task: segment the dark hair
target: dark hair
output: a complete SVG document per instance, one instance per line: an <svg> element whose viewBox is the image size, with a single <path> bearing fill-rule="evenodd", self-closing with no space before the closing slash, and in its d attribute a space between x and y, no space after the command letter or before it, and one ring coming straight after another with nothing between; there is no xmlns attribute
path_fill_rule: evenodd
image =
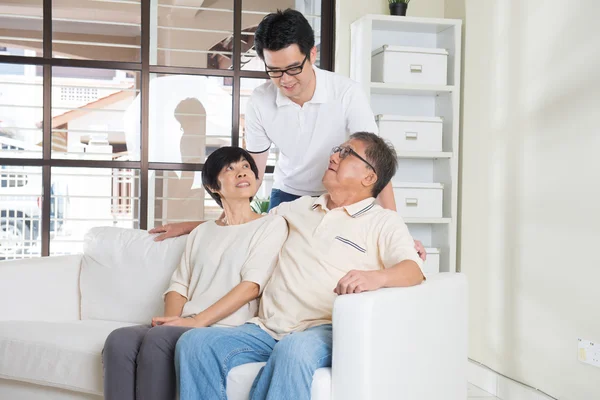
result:
<svg viewBox="0 0 600 400"><path fill-rule="evenodd" d="M204 187L221 208L223 207L221 199L219 194L213 192L213 190L219 190L221 189L218 178L221 171L228 165L244 160L248 162L257 179L259 175L257 166L250 153L239 147L234 147L226 146L216 150L209 155L204 164L202 172L202 183ZM252 201L252 197L250 197L248 201Z"/></svg>
<svg viewBox="0 0 600 400"><path fill-rule="evenodd" d="M264 50L277 51L285 48L293 44L298 45L300 52L307 57L315 44L314 32L311 26L305 17L298 11L289 8L284 11L279 10L276 12L266 15L256 29L254 39L254 45L257 53L261 60L264 60Z"/></svg>
<svg viewBox="0 0 600 400"><path fill-rule="evenodd" d="M349 139L354 139L359 140L366 145L365 155L367 160L372 164L376 171L377 176L377 180L373 187L372 192L373 196L377 197L382 190L387 186L396 172L398 163L396 151L392 145L374 133L362 132L358 132L351 135Z"/></svg>

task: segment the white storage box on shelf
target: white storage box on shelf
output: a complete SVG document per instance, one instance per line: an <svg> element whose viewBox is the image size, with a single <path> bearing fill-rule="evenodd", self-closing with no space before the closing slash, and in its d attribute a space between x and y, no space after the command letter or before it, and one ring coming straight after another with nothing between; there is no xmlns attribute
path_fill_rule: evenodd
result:
<svg viewBox="0 0 600 400"><path fill-rule="evenodd" d="M426 248L427 256L423 266L423 270L425 275L429 275L439 273L440 265L440 250L437 248Z"/></svg>
<svg viewBox="0 0 600 400"><path fill-rule="evenodd" d="M398 211L403 218L442 218L443 214L443 210L442 206L443 200L443 184L439 183L411 183L393 183L393 189Z"/></svg>
<svg viewBox="0 0 600 400"><path fill-rule="evenodd" d="M442 144L443 120L438 117L410 117L391 115L377 115L376 119L379 128L380 136L390 141L397 151L442 152Z"/></svg>
<svg viewBox="0 0 600 400"><path fill-rule="evenodd" d="M372 82L416 84L447 85L447 65L448 53L445 49L397 46L391 46L385 45L372 52L371 78Z"/></svg>
<svg viewBox="0 0 600 400"><path fill-rule="evenodd" d="M392 180L399 214L405 219L414 238L440 250L432 256L425 267L432 271L456 272L459 173L461 109L461 77L462 21L454 19L404 17L370 14L362 17L351 24L351 52L350 77L361 85L368 97L374 114L379 115L378 124L381 137L392 142L398 153L399 168ZM406 182L436 182L436 185L401 185ZM428 121L432 117L439 117L442 121ZM409 125L424 120L418 127Z"/></svg>

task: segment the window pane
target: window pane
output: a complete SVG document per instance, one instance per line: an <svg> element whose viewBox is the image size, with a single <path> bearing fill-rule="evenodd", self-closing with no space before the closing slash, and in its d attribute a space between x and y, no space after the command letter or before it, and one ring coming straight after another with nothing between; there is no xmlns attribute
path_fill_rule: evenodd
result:
<svg viewBox="0 0 600 400"><path fill-rule="evenodd" d="M243 0L242 21L242 40L241 47L242 51L241 62L241 68L244 70L264 71L264 63L257 57L254 47L254 33L258 25L266 15L279 9L284 10L288 8L293 8L303 13L313 28L315 35L315 46L320 50L321 34L321 0L270 0L266 1L262 0ZM316 65L320 66L320 51L318 51Z"/></svg>
<svg viewBox="0 0 600 400"><path fill-rule="evenodd" d="M246 148L245 114L247 105L254 89L268 81L269 80L264 79L242 78L241 83L240 110L240 127L239 132L240 138L239 142L242 147ZM274 166L279 156L279 150L272 144L267 162L267 165Z"/></svg>
<svg viewBox="0 0 600 400"><path fill-rule="evenodd" d="M1 165L0 170L0 260L27 258L40 255L41 217L42 175L42 167L9 166Z"/></svg>
<svg viewBox="0 0 600 400"><path fill-rule="evenodd" d="M221 210L214 200L204 190L202 184L202 176L200 171L158 171L150 170L149 175L148 226L153 227L175 222L204 220L205 219L217 219L221 213Z"/></svg>
<svg viewBox="0 0 600 400"><path fill-rule="evenodd" d="M125 228L139 228L139 170L121 169L73 168L53 167L51 171L52 182L51 225L55 233L51 235L50 248L50 255L79 253L83 251L83 239L85 234L90 228L98 226L113 226Z"/></svg>
<svg viewBox="0 0 600 400"><path fill-rule="evenodd" d="M36 75L36 66L26 65L0 64L0 157L23 158L42 158L42 152L43 88L43 82L42 77Z"/></svg>
<svg viewBox="0 0 600 400"><path fill-rule="evenodd" d="M52 144L53 158L108 160L139 160L140 127L139 72L99 69L52 67ZM137 145L135 151L127 151Z"/></svg>
<svg viewBox="0 0 600 400"><path fill-rule="evenodd" d="M0 55L35 56L41 56L43 45L43 0L31 0L24 4L23 2L12 0L0 0Z"/></svg>
<svg viewBox="0 0 600 400"><path fill-rule="evenodd" d="M140 62L141 24L141 11L140 0L101 1L95 0L78 0L75 7L73 0L53 0L52 12L53 22L53 57L132 62Z"/></svg>
<svg viewBox="0 0 600 400"><path fill-rule="evenodd" d="M217 148L231 144L232 108L232 89L229 78L185 75L163 75L151 74L150 86L149 137L149 162L196 163L203 163L207 155Z"/></svg>
<svg viewBox="0 0 600 400"><path fill-rule="evenodd" d="M152 3L151 16L152 24L151 28L150 63L154 65L181 66L218 69L227 69L231 67L232 51L231 45L222 45L223 41L233 36L233 0L209 0L202 2L175 2L168 0L160 0Z"/></svg>

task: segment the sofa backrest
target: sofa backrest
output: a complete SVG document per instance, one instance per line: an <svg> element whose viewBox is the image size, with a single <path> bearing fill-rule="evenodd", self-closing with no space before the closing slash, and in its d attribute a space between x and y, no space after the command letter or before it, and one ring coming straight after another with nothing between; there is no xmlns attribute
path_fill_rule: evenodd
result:
<svg viewBox="0 0 600 400"><path fill-rule="evenodd" d="M156 242L147 231L109 227L98 227L90 230L85 236L80 280L81 300L81 319L105 320L149 324L153 316L162 316L164 303L162 295L169 285L170 277L179 263L185 248L187 236Z"/></svg>

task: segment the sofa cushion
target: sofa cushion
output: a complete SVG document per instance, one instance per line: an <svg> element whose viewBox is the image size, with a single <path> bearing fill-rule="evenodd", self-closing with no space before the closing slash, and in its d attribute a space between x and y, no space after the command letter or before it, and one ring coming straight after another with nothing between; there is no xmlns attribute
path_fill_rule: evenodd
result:
<svg viewBox="0 0 600 400"><path fill-rule="evenodd" d="M227 400L248 400L251 387L254 380L260 370L266 363L250 363L233 368L229 373L227 377ZM331 368L320 368L314 373L311 391L311 400L331 400Z"/></svg>
<svg viewBox="0 0 600 400"><path fill-rule="evenodd" d="M0 321L0 378L32 383L44 386L49 386L98 395L103 395L103 369L101 356L106 338L115 329L133 324L109 321L88 320L84 321L62 322ZM247 400L251 386L260 369L266 363L252 363L233 368L227 376L227 392L228 400ZM312 388L312 400L329 400L331 392L331 368L321 368L315 372Z"/></svg>
<svg viewBox="0 0 600 400"><path fill-rule="evenodd" d="M109 227L98 227L90 230L84 237L84 252L80 279L81 299L81 319L91 319L130 322L142 324L149 324L152 317L162 315L164 306L162 294L168 288L171 275L178 265L185 248L187 235L159 242L153 241L154 235L150 235L147 231Z"/></svg>
<svg viewBox="0 0 600 400"><path fill-rule="evenodd" d="M3 378L101 395L103 391L101 354L107 335L115 329L133 324L108 321L89 321L60 322L16 321L0 321L0 377Z"/></svg>

